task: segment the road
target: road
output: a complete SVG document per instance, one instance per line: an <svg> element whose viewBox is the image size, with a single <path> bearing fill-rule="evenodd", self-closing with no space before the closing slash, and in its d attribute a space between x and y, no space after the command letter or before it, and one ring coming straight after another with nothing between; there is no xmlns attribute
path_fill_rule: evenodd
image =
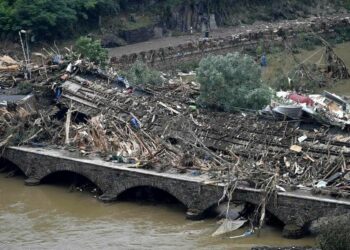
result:
<svg viewBox="0 0 350 250"><path fill-rule="evenodd" d="M165 37L144 42L108 49L110 57L120 57L120 56L134 53L138 53L143 51L154 50L161 48L165 48L171 46L175 46L203 38L203 33L197 33L195 34L186 34L181 36L171 37ZM293 20L286 20L275 22L264 22L258 21L253 24L249 25L244 25L219 28L219 29L210 31L210 37L213 38L226 37L244 32L269 29L272 28L277 29L280 27L290 26L289 27L303 23L310 23L319 18L320 17L311 17L309 18ZM349 14L342 14L340 15L326 16L325 19L330 18L337 18L350 17Z"/></svg>

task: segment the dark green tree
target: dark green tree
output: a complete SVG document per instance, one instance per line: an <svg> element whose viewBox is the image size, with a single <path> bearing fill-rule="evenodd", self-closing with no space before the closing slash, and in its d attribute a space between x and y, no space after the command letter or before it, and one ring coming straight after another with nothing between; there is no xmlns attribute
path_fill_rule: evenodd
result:
<svg viewBox="0 0 350 250"><path fill-rule="evenodd" d="M66 0L58 0L54 1L46 0L17 0L10 4L8 0L4 0L3 4L9 13L5 19L0 19L1 27L5 27L5 31L14 32L21 30L21 29L30 30L36 35L41 36L61 35L68 30L77 19L75 10L69 7Z"/></svg>
<svg viewBox="0 0 350 250"><path fill-rule="evenodd" d="M205 106L214 108L218 108L227 111L232 111L238 108L259 109L270 102L272 95L272 91L267 87L262 84L260 66L255 63L252 57L246 55L242 55L238 53L228 54L225 56L210 56L202 60L199 65L197 77L201 85L199 101Z"/></svg>
<svg viewBox="0 0 350 250"><path fill-rule="evenodd" d="M89 20L90 23L97 23L98 17L103 14L111 14L117 12L119 9L119 0L34 0L0 0L0 33L9 33L16 34L19 30L23 29L32 31L32 33L42 39L65 37L71 35L77 30L77 26L85 21Z"/></svg>

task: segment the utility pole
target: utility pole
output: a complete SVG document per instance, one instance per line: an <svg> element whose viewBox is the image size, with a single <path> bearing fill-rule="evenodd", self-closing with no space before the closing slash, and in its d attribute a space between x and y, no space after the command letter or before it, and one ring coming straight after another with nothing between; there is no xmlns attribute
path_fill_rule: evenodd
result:
<svg viewBox="0 0 350 250"><path fill-rule="evenodd" d="M25 74L25 78L27 79L31 79L31 75L30 62L31 62L30 57L30 51L28 41L28 33L31 31L21 30L19 32L19 36L22 48L23 56L24 56L25 66L26 71ZM23 39L22 34L24 34L24 42Z"/></svg>

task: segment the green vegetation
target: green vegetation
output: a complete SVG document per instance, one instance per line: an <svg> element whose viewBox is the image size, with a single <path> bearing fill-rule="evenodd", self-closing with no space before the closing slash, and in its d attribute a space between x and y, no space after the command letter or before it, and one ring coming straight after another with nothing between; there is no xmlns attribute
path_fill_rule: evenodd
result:
<svg viewBox="0 0 350 250"><path fill-rule="evenodd" d="M163 20L167 21L171 16L172 11L176 8L187 6L200 6L200 8L205 13L215 13L217 20L220 25L236 25L243 23L252 24L255 20L270 21L285 19L294 19L298 17L304 17L311 14L324 14L343 7L350 9L350 1L348 0L323 1L315 0L270 0L266 1L258 0L223 0L217 1L209 0L161 0L158 7Z"/></svg>
<svg viewBox="0 0 350 250"><path fill-rule="evenodd" d="M174 13L183 13L179 10L190 7L194 15L214 13L219 25L235 25L241 23L252 23L257 20L272 21L280 19L289 19L306 16L310 14L316 14L315 11L327 12L329 10L334 12L340 7L344 7L350 9L350 0L325 1L320 4L318 0L288 0L284 1L276 0L263 1L259 0L222 0L218 1L200 0L57 0L53 1L49 0L0 0L0 35L10 35L15 36L20 29L32 30L32 34L36 36L37 40L47 39L66 38L70 37L78 31L80 33L97 27L101 16L105 16L116 17L118 12L122 18L118 20L124 20L124 29L129 30L147 26L154 23L154 16L158 22L165 24L168 28L173 29L178 21L179 17L175 17ZM135 20L129 20L130 15L137 17Z"/></svg>
<svg viewBox="0 0 350 250"><path fill-rule="evenodd" d="M317 239L318 243L322 250L346 250L350 249L350 239L349 235L350 227L350 218L348 217L345 219L341 219L333 220L329 221L326 225L323 226Z"/></svg>
<svg viewBox="0 0 350 250"><path fill-rule="evenodd" d="M21 29L31 30L33 35L37 36L39 38L55 38L59 37L63 38L72 35L74 31L79 30L78 28L81 24L92 23L97 23L98 16L102 14L114 12L118 11L118 0L57 0L53 1L49 0L0 0L0 33L14 35Z"/></svg>
<svg viewBox="0 0 350 250"><path fill-rule="evenodd" d="M246 55L242 55L238 53L233 54L228 54L225 56L210 56L204 59L200 62L197 74L197 78L201 85L199 101L204 107L219 109L226 111L233 111L238 108L259 109L271 102L272 91L267 87L262 84L260 66L255 63L252 57Z"/></svg>
<svg viewBox="0 0 350 250"><path fill-rule="evenodd" d="M156 85L161 84L163 83L163 79L161 77L161 73L158 71L149 68L147 65L140 61L135 62L126 74L126 76L131 85Z"/></svg>
<svg viewBox="0 0 350 250"><path fill-rule="evenodd" d="M334 30L336 34L336 37L332 39L331 43L342 43L348 41L350 41L350 27L336 27Z"/></svg>
<svg viewBox="0 0 350 250"><path fill-rule="evenodd" d="M347 9L350 10L350 0L337 0L337 2L338 2Z"/></svg>
<svg viewBox="0 0 350 250"><path fill-rule="evenodd" d="M105 66L108 59L108 54L107 50L101 47L101 42L98 40L93 40L92 38L86 37L80 37L77 41L75 47L76 52L80 54L85 58L86 58L92 62L102 66Z"/></svg>
<svg viewBox="0 0 350 250"><path fill-rule="evenodd" d="M26 95L30 94L33 90L33 85L28 82L21 82L17 85L18 89L18 94L22 95Z"/></svg>
<svg viewBox="0 0 350 250"><path fill-rule="evenodd" d="M176 68L179 71L184 73L188 73L192 71L194 71L198 68L199 64L199 60L192 60L184 62L183 62L177 65Z"/></svg>
<svg viewBox="0 0 350 250"><path fill-rule="evenodd" d="M148 16L141 16L136 18L133 21L129 20L125 21L121 23L122 30L132 30L139 29L144 27L148 27L153 24L153 20Z"/></svg>
<svg viewBox="0 0 350 250"><path fill-rule="evenodd" d="M302 92L315 90L321 87L321 84L325 81L324 77L321 72L317 69L311 69L315 66L311 64L308 64L304 67L308 68L315 78L314 80L311 80L302 75L300 68L295 67L291 69L289 73L283 73L283 69L279 67L276 71L276 75L274 77L273 81L270 83L271 87L277 90L285 90L283 91L291 90L300 91ZM291 79L291 81L288 80Z"/></svg>
<svg viewBox="0 0 350 250"><path fill-rule="evenodd" d="M321 40L314 35L309 33L300 33L297 38L296 40L293 44L292 51L294 52L298 52L299 49L313 50L317 46L323 45L322 44Z"/></svg>

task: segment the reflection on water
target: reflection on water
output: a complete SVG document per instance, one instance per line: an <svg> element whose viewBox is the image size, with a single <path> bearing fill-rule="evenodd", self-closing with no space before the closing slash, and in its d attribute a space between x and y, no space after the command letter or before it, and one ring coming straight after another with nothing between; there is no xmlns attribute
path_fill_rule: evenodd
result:
<svg viewBox="0 0 350 250"><path fill-rule="evenodd" d="M214 219L195 222L186 220L182 206L148 205L138 203L123 202L108 204L101 203L89 194L78 192L70 193L66 187L43 185L35 187L28 187L23 185L23 178L19 177L7 179L0 173L0 249L134 249L248 249L256 245L276 245L280 246L301 245L314 245L314 238L309 238L293 241L282 238L279 230L269 227L265 228L259 239L255 236L244 239L230 239L226 237L213 238L209 235L218 227ZM241 235L246 229L242 229L233 235Z"/></svg>

